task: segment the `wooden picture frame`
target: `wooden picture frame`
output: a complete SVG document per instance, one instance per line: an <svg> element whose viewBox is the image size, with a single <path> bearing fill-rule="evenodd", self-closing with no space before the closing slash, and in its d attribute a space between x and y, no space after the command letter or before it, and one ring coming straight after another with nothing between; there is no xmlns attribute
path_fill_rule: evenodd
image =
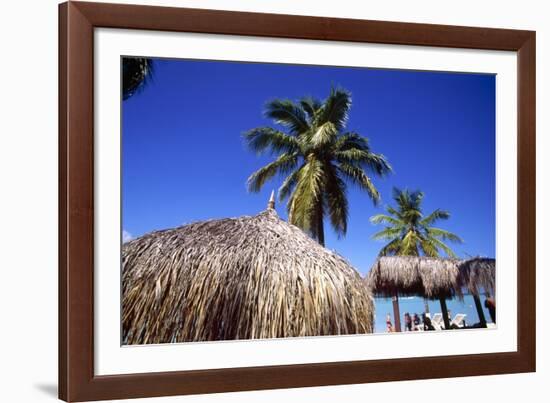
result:
<svg viewBox="0 0 550 403"><path fill-rule="evenodd" d="M535 32L527 31L298 16L142 6L70 2L59 5L59 398L68 401L99 400L330 385L527 372L535 371L535 287ZM518 157L518 218L518 259L517 275L518 307L518 352L327 363L103 376L94 376L94 126L94 48L93 31L98 27L304 39L493 50L516 51L518 60L518 120L517 135Z"/></svg>

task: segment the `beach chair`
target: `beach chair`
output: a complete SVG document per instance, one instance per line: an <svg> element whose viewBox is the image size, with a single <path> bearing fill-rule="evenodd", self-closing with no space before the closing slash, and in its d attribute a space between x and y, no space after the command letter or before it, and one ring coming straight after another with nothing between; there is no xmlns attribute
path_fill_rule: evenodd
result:
<svg viewBox="0 0 550 403"><path fill-rule="evenodd" d="M431 322L435 329L436 330L443 330L444 328L444 326L443 317L441 313L435 313L431 319Z"/></svg>
<svg viewBox="0 0 550 403"><path fill-rule="evenodd" d="M450 325L452 326L453 324L460 328L464 327L463 322L467 315L465 314L456 314L454 318L451 322Z"/></svg>

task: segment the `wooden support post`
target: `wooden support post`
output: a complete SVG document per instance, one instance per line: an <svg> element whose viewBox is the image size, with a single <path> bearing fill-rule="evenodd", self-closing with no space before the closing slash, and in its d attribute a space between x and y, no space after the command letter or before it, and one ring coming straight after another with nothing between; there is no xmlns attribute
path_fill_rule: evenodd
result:
<svg viewBox="0 0 550 403"><path fill-rule="evenodd" d="M429 303L428 299L424 298L424 310L426 314L429 314L430 312Z"/></svg>
<svg viewBox="0 0 550 403"><path fill-rule="evenodd" d="M440 297L440 301L443 319L445 327L446 330L450 329L450 324L448 311L445 297Z"/></svg>
<svg viewBox="0 0 550 403"><path fill-rule="evenodd" d="M481 327L485 328L487 327L487 323L485 317L483 309L479 295L475 294L473 296L476 308L479 318L481 326Z"/></svg>
<svg viewBox="0 0 550 403"><path fill-rule="evenodd" d="M394 317L394 323L395 331L397 332L401 332L400 312L399 307L399 305L398 296L396 292L392 298Z"/></svg>

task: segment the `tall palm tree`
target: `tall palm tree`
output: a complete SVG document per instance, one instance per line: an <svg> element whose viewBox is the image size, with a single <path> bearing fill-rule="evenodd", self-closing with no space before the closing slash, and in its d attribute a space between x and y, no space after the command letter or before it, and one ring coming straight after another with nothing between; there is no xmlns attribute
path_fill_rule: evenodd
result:
<svg viewBox="0 0 550 403"><path fill-rule="evenodd" d="M397 205L396 208L389 206L385 207L389 214L379 214L371 217L371 223L376 224L386 224L385 228L374 235L374 239L390 241L381 249L379 256L391 255L440 257L443 251L447 257L456 257L455 253L444 241L462 242L460 237L448 231L433 226L437 221L446 220L450 217L449 212L437 209L426 216L423 212L421 206L424 194L419 191L400 190L394 187L393 198Z"/></svg>
<svg viewBox="0 0 550 403"><path fill-rule="evenodd" d="M277 156L275 160L253 173L248 179L249 191L258 192L266 182L278 174L286 176L278 192L280 201L288 199L287 207L290 222L306 231L321 244L324 245L324 231L323 220L327 215L335 232L340 236L346 235L348 220L347 181L363 189L376 204L380 198L379 194L368 174L383 176L392 170L384 155L372 153L367 138L353 132L344 131L352 103L351 94L346 90L332 88L326 100L320 101L309 97L303 98L296 102L278 99L268 102L265 109L265 115L281 126L284 131L270 127L259 127L246 132L244 136L249 148L259 153L269 152Z"/></svg>
<svg viewBox="0 0 550 403"><path fill-rule="evenodd" d="M151 79L153 71L153 60L148 58L124 57L122 61L122 82L123 90L122 88L123 101L131 97L142 89L147 82Z"/></svg>
<svg viewBox="0 0 550 403"><path fill-rule="evenodd" d="M394 255L409 256L419 256L440 257L440 253L444 252L448 257L457 257L445 241L461 243L462 239L458 236L448 231L433 226L437 221L446 220L450 217L449 212L437 209L426 216L423 212L421 206L424 194L419 191L400 190L394 187L393 192L393 198L396 203L396 208L389 206L385 207L389 214L379 214L371 217L371 223L376 224L385 224L385 228L374 235L374 239L390 241L379 252L380 256ZM400 325L398 298L396 293L392 298L396 327ZM449 328L448 312L445 298L439 298L446 329ZM428 300L424 299L425 313L429 312Z"/></svg>

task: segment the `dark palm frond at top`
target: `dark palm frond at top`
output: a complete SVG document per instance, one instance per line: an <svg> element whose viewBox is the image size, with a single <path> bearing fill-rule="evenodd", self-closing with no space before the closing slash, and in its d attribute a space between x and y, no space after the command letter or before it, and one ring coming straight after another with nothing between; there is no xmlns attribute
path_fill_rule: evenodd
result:
<svg viewBox="0 0 550 403"><path fill-rule="evenodd" d="M322 101L308 97L303 98L296 102L284 99L276 99L268 102L265 108L265 115L282 128L264 127L253 128L243 135L250 149L260 154L268 152L275 156L274 160L252 174L248 179L249 191L257 192L271 179L277 175L286 177L278 191L280 201L288 199L287 206L290 222L306 231L324 245L324 218L328 217L332 227L340 237L347 233L349 209L347 195L347 186L351 184L365 191L375 204L381 197L372 180L372 176L383 176L391 172L391 167L385 157L372 151L367 138L355 132L345 130L352 104L351 94L343 89L333 88L327 98Z"/></svg>
<svg viewBox="0 0 550 403"><path fill-rule="evenodd" d="M154 70L153 64L153 60L149 58L144 58L124 57L122 60L122 91L123 101L128 99L140 91L141 91L151 78Z"/></svg>
<svg viewBox="0 0 550 403"><path fill-rule="evenodd" d="M400 190L394 187L393 198L397 207L386 206L387 214L379 214L371 217L371 223L385 225L384 229L376 233L372 238L389 241L379 252L380 256L396 255L403 256L416 256L439 257L442 251L446 256L454 258L455 254L445 241L459 243L463 241L458 235L432 225L441 220L447 220L450 216L449 212L437 209L427 215L423 213L422 208L423 192L417 191Z"/></svg>

